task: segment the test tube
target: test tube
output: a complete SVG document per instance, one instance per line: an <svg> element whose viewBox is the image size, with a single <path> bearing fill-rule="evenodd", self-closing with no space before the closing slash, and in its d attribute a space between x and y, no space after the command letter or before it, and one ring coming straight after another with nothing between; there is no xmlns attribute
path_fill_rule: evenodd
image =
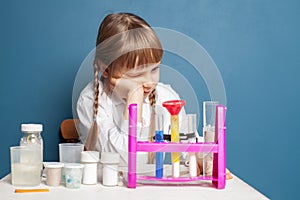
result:
<svg viewBox="0 0 300 200"><path fill-rule="evenodd" d="M164 120L163 115L162 113L158 111L156 114L155 119L155 142L162 142L164 141L163 132L163 128ZM163 152L156 152L156 178L162 178L163 176Z"/></svg>
<svg viewBox="0 0 300 200"><path fill-rule="evenodd" d="M216 101L204 101L203 104L203 130L204 142L215 142L214 137L215 139L215 129L216 107L218 104L218 102ZM212 175L213 163L213 153L208 152L203 154L203 175L206 176L210 176Z"/></svg>
<svg viewBox="0 0 300 200"><path fill-rule="evenodd" d="M171 100L169 101L163 102L163 105L168 111L171 115L171 142L179 142L179 117L178 115L181 109L185 104L185 101L183 100ZM172 172L173 178L178 178L180 175L180 153L178 152L172 152Z"/></svg>
<svg viewBox="0 0 300 200"><path fill-rule="evenodd" d="M188 141L191 143L195 143L196 141L196 132L197 128L196 123L196 114L189 114L187 115L188 123L188 136L189 134ZM189 171L190 177L196 177L197 175L197 168L196 153L194 152L190 152L189 155Z"/></svg>

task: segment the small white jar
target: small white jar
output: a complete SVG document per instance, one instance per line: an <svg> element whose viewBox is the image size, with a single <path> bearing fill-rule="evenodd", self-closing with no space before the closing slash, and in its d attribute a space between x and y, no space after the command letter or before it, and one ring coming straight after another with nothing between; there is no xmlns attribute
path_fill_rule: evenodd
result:
<svg viewBox="0 0 300 200"><path fill-rule="evenodd" d="M72 189L76 189L80 188L82 180L82 174L84 166L84 165L77 163L68 163L64 165L65 181L66 187Z"/></svg>
<svg viewBox="0 0 300 200"><path fill-rule="evenodd" d="M63 163L55 162L49 162L44 164L46 172L46 184L50 186L59 186L61 182L61 178Z"/></svg>
<svg viewBox="0 0 300 200"><path fill-rule="evenodd" d="M120 158L119 154L115 153L107 152L102 152L101 155L101 162L103 165L103 180L102 182L104 186L116 186L118 183L118 170L119 158Z"/></svg>
<svg viewBox="0 0 300 200"><path fill-rule="evenodd" d="M83 172L83 176L82 183L88 185L98 184L97 183L97 167L99 160L99 152L95 151L82 151L81 154L81 162L84 166Z"/></svg>

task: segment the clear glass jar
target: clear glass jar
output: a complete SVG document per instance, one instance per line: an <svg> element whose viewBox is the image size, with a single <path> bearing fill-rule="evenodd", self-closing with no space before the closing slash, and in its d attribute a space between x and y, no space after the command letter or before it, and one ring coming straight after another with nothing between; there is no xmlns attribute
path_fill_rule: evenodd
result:
<svg viewBox="0 0 300 200"><path fill-rule="evenodd" d="M39 148L41 153L41 164L42 166L43 158L43 140L41 136L41 132L43 131L43 125L41 124L23 124L21 125L22 137L20 141L20 146L28 146L32 147Z"/></svg>

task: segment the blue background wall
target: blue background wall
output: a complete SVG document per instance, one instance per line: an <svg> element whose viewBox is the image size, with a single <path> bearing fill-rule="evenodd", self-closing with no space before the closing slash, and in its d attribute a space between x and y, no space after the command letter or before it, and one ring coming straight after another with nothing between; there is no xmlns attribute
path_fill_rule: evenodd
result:
<svg viewBox="0 0 300 200"><path fill-rule="evenodd" d="M181 32L195 39L207 50L219 68L226 88L228 112L228 148L227 152L228 166L234 173L261 192L272 199L296 199L300 197L296 187L298 174L300 168L298 143L299 139L299 103L300 99L299 88L300 43L299 34L300 2L295 0L282 1L260 0L236 0L232 1L214 0L188 1L118 1L82 0L22 1L13 0L11 1L1 1L0 14L1 29L0 34L0 75L0 92L1 96L0 115L1 138L0 143L0 178L10 172L9 147L18 144L20 136L20 124L24 122L39 122L44 124L43 136L46 161L58 160L59 126L61 121L72 116L72 92L75 76L82 61L94 46L98 26L105 15L111 12L127 11L140 15L153 26L173 29ZM176 59L172 59L167 53L163 61L176 66ZM208 98L204 91L202 99Z"/></svg>

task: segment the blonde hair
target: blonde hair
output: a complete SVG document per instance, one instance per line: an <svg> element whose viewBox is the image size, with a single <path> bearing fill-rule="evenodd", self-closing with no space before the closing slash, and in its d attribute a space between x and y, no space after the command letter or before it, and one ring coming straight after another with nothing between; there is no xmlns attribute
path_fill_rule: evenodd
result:
<svg viewBox="0 0 300 200"><path fill-rule="evenodd" d="M105 17L99 28L96 43L96 49L94 65L94 94L93 117L94 121L90 130L85 146L85 150L95 150L97 139L98 141L98 126L96 122L98 111L99 81L103 81L104 87L107 87L105 81L110 79L112 75L115 71L129 70L138 66L143 66L160 62L163 56L163 52L161 44L156 34L147 22L141 18L131 13L119 13L117 14L110 14ZM156 99L156 90L154 89L149 96L149 100L152 107L153 108L155 107ZM150 132L150 138L152 138L154 131L154 109L152 110ZM105 69L109 71L107 79L102 76L99 80L99 71L105 72ZM106 92L109 88L104 88ZM104 66L99 66L100 64Z"/></svg>

